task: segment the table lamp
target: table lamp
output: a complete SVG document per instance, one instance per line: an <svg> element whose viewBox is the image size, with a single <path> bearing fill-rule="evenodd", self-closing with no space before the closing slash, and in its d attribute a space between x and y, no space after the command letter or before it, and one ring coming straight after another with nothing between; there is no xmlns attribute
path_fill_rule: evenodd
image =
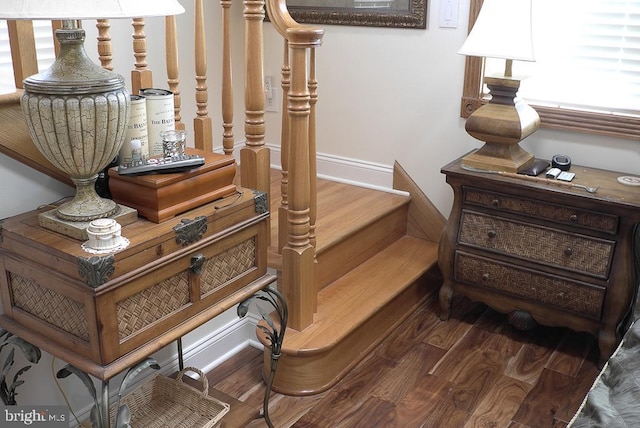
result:
<svg viewBox="0 0 640 428"><path fill-rule="evenodd" d="M119 209L118 205L112 200L99 197L95 190L95 182L98 175L115 157L123 143L130 110L130 97L122 76L102 68L90 60L84 49L85 32L77 24L76 20L89 19L134 18L173 15L183 13L185 9L175 0L1 0L0 5L0 19L13 20L31 20L42 19L63 21L62 28L55 32L60 45L59 55L50 68L24 80L24 92L21 99L22 107L31 137L39 150L52 164L68 175L75 185L76 191L74 198L58 207L55 214L60 220L70 222L86 222L115 215Z"/></svg>
<svg viewBox="0 0 640 428"><path fill-rule="evenodd" d="M534 157L519 146L519 142L537 130L540 124L540 119L536 111L517 96L521 80L512 76L512 60L534 61L532 33L532 0L484 0L478 17L470 33L458 53L469 56L505 59L505 71L503 76L485 76L484 82L490 90L491 100L476 110L467 120L465 128L469 134L485 143L481 148L464 157L461 162L463 166L486 170L516 172L533 164Z"/></svg>

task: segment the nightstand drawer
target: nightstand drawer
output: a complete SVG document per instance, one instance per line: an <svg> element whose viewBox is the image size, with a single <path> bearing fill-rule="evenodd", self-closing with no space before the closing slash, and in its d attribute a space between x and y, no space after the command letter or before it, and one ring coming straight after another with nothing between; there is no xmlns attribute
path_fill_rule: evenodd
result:
<svg viewBox="0 0 640 428"><path fill-rule="evenodd" d="M535 218L543 219L593 230L601 231L613 234L617 232L619 220L618 216L584 210L569 206L557 205L539 201L493 192L464 187L464 200L465 204L471 204L506 212L521 214Z"/></svg>
<svg viewBox="0 0 640 428"><path fill-rule="evenodd" d="M519 297L580 314L598 320L600 320L605 293L605 288L578 282L556 276L547 275L542 273L489 259L461 252L456 252L455 259L455 280Z"/></svg>
<svg viewBox="0 0 640 428"><path fill-rule="evenodd" d="M526 223L518 222L465 210L463 209L458 238L460 244L484 249L504 255L551 265L604 279L608 278L615 242L571 233Z"/></svg>

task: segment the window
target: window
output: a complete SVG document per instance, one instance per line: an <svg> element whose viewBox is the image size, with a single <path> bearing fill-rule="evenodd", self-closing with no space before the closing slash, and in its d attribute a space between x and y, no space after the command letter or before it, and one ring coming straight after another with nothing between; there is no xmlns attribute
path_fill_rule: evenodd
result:
<svg viewBox="0 0 640 428"><path fill-rule="evenodd" d="M640 139L640 0L534 0L533 7L536 63L514 62L514 75L528 76L522 82L519 95L537 110L545 127L636 139ZM481 83L483 72L488 75L500 70L504 66L503 61L467 58L463 99L462 116L466 117L486 100L486 91ZM470 17L470 27L479 12L482 0L471 0Z"/></svg>
<svg viewBox="0 0 640 428"><path fill-rule="evenodd" d="M13 65L11 55L7 24L6 20L0 20L0 94L12 93L15 92ZM55 58L54 43L52 33L51 21L37 20L33 22L39 70L43 70L49 67L53 62Z"/></svg>

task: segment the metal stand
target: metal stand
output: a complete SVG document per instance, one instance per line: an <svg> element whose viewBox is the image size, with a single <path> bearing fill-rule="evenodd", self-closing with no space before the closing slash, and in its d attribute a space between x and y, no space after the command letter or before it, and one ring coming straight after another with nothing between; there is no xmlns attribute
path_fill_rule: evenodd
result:
<svg viewBox="0 0 640 428"><path fill-rule="evenodd" d="M249 306L252 300L257 299L269 303L276 311L280 320L279 327L275 324L268 313L266 313L258 304L257 306L262 318L268 325L258 324L258 326L266 335L269 340L271 347L271 364L269 377L267 382L263 404L263 416L269 428L274 428L269 416L268 409L269 398L278 363L281 353L281 349L287 325L288 317L288 311L285 298L274 288L268 287L242 302L238 307L237 312L239 317L244 317L248 312Z"/></svg>

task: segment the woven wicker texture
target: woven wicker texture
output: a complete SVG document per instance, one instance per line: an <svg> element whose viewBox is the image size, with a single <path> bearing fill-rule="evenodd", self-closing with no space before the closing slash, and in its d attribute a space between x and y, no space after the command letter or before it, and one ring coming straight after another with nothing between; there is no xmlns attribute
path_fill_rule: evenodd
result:
<svg viewBox="0 0 640 428"><path fill-rule="evenodd" d="M11 273L10 283L15 306L54 326L59 328L85 341L89 341L88 324L84 305L80 303L18 275Z"/></svg>
<svg viewBox="0 0 640 428"><path fill-rule="evenodd" d="M604 288L577 283L562 278L545 275L513 266L499 263L457 252L456 257L456 280L530 299L594 318L599 320L605 292Z"/></svg>
<svg viewBox="0 0 640 428"><path fill-rule="evenodd" d="M119 338L123 339L145 327L178 310L189 302L189 274L187 270L179 273L117 303L116 310L117 314Z"/></svg>
<svg viewBox="0 0 640 428"><path fill-rule="evenodd" d="M618 225L619 218L616 216L604 214L557 205L495 193L466 188L464 196L465 202L504 211L527 215L532 217L550 220L566 224L570 224L595 230L599 230L612 233L616 233Z"/></svg>
<svg viewBox="0 0 640 428"><path fill-rule="evenodd" d="M229 281L256 266L256 247L255 238L253 237L229 249L206 261L203 269L201 283L201 295L205 295L222 287Z"/></svg>
<svg viewBox="0 0 640 428"><path fill-rule="evenodd" d="M208 395L208 382L204 373L194 367L187 367L178 373L178 377L174 380L161 375L157 376L125 395L120 401L120 405L127 405L132 415L131 422L132 428L210 428L216 426L229 410L230 406ZM190 371L198 373L201 382L200 390L185 384L182 380L184 374ZM115 406L110 407L110 416L113 424L114 416L116 412ZM91 427L90 421L86 421L82 426Z"/></svg>
<svg viewBox="0 0 640 428"><path fill-rule="evenodd" d="M507 255L529 260L547 263L602 278L607 278L615 242L607 241L567 233L562 231L507 220L467 211L463 211L459 236L459 243L484 248Z"/></svg>

